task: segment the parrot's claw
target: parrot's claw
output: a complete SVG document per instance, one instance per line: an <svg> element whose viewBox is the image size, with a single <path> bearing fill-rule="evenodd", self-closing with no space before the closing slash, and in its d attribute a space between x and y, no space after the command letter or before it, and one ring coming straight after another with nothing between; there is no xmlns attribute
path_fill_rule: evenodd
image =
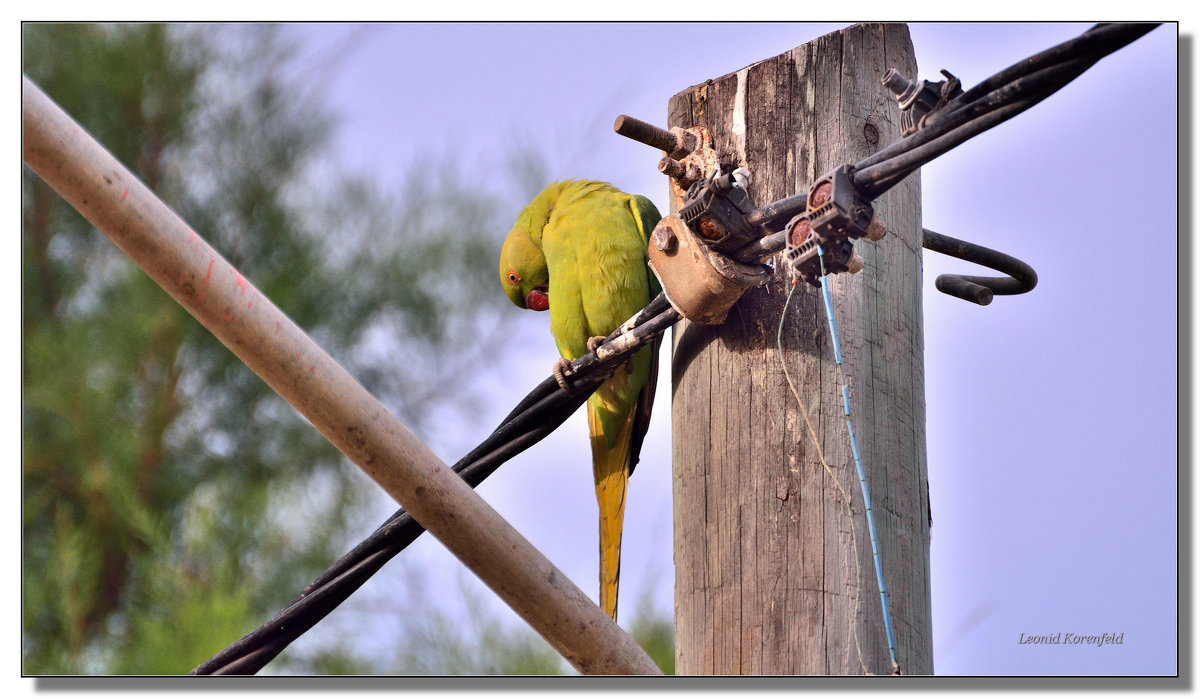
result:
<svg viewBox="0 0 1200 699"><path fill-rule="evenodd" d="M604 343L607 338L603 336L593 336L587 340L587 346L589 353L595 354L598 348Z"/></svg>
<svg viewBox="0 0 1200 699"><path fill-rule="evenodd" d="M554 377L560 388L568 395L572 395L574 392L567 382L565 377L570 369L570 364L565 358L559 357L554 364L552 369Z"/></svg>

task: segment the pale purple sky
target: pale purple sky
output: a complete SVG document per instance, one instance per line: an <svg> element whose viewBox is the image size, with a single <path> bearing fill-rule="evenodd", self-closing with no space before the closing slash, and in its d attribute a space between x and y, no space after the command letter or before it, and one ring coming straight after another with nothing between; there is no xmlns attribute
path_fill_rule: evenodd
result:
<svg viewBox="0 0 1200 699"><path fill-rule="evenodd" d="M980 307L937 293L932 280L942 272L977 273L968 264L925 252L924 316L928 462L932 510L932 586L935 671L939 674L1175 674L1177 654L1177 311L1177 27L1167 24L1105 59L1045 102L922 168L924 227L1005 251L1030 263L1040 275L1035 291ZM454 154L477 167L480 177L500 173L509 142L539 142L553 149L550 178L601 178L667 206L665 179L654 170L660 153L612 134L611 121L621 112L662 124L671 94L797 46L845 25L766 24L541 24L299 25L291 29L304 43L306 66L328 68L331 104L342 116L337 157L395 186L416 155ZM579 414L550 438L503 468L479 491L589 595L596 588L595 508L583 420ZM628 499L620 615L628 623L644 593L669 614L672 602L669 364L664 361L656 415ZM968 87L1022 58L1083 32L1087 24L912 24L920 77L935 80L945 67ZM528 389L547 375L555 354L545 315L511 310L512 323L530 342L498 371L481 376L490 397L480 424L426 437L451 464L478 442ZM430 536L400 556L438 580L480 585ZM1057 633L1124 633L1122 646L1021 646L1019 635ZM353 50L334 56L327 49L353 34ZM677 51L683 39L700 50L685 60ZM485 593L505 619L516 617ZM372 582L396 593L400 582ZM454 606L456 587L442 596ZM498 248L508 229L494 231ZM380 500L380 520L392 508Z"/></svg>

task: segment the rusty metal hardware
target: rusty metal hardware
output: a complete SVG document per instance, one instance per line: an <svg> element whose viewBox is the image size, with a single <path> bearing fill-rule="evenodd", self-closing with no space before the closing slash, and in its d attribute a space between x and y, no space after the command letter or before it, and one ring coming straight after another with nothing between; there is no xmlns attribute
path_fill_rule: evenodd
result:
<svg viewBox="0 0 1200 699"><path fill-rule="evenodd" d="M749 171L744 168L739 168L724 175L718 170L709 177L695 182L687 191L687 195L679 214L685 223L713 250L728 255L761 237L761 229L748 223L747 216L756 209L747 189L750 183Z"/></svg>
<svg viewBox="0 0 1200 699"><path fill-rule="evenodd" d="M736 262L712 250L675 214L663 218L654 229L648 250L650 267L658 278L668 301L685 318L699 324L718 324L723 322L729 309L741 296L747 288L764 283L769 277L769 270L761 265Z"/></svg>
<svg viewBox="0 0 1200 699"><path fill-rule="evenodd" d="M882 84L895 95L901 109L901 137L905 137L923 128L926 118L963 92L960 81L946 70L940 71L948 80L933 82L927 80L911 81L891 67L881 79Z"/></svg>
<svg viewBox="0 0 1200 699"><path fill-rule="evenodd" d="M614 130L619 134L664 151L670 159L680 160L698 149L701 145L702 138L694 132L677 127L667 130L626 115L619 115L615 121Z"/></svg>
<svg viewBox="0 0 1200 699"><path fill-rule="evenodd" d="M758 241L763 235L762 221L751 223L746 220L749 215L759 213L749 195L750 172L743 167L728 173L720 168L708 131L702 127L663 129L622 114L615 121L614 130L619 134L665 151L657 169L670 177L672 192L680 214L664 217L652 232L648 248L649 262L673 308L690 321L702 324L718 324L746 289L766 282L770 270L757 260L732 259L729 255Z"/></svg>
<svg viewBox="0 0 1200 699"><path fill-rule="evenodd" d="M1004 273L1009 276L990 277L943 274L936 277L935 286L941 292L984 306L990 303L994 294L1005 295L1023 294L1033 289L1037 283L1037 274L1030 265L1016 258L983 246L971 243L923 229L923 247L927 249L991 268Z"/></svg>
<svg viewBox="0 0 1200 699"><path fill-rule="evenodd" d="M807 210L793 218L785 228L785 257L793 279L801 279L814 286L819 286L821 274L818 245L825 254L825 272L831 274L847 271L855 274L863 265L854 250L853 241L866 236L875 241L881 238L885 230L875 219L873 208L869 200L862 196L853 185L853 166L846 164L823 176L814 183L807 195Z"/></svg>
<svg viewBox="0 0 1200 699"><path fill-rule="evenodd" d="M669 156L664 156L660 161L658 167L659 171L671 178L678 187L685 190L703 177L700 168L694 160L682 162L673 159Z"/></svg>
<svg viewBox="0 0 1200 699"><path fill-rule="evenodd" d="M658 165L658 170L670 178L672 191L677 202L683 199L688 189L696 182L718 171L718 158L712 147L711 136L705 128L698 126L685 129L674 127L668 130L626 115L619 115L615 121L614 128L616 133L661 150L665 153Z"/></svg>

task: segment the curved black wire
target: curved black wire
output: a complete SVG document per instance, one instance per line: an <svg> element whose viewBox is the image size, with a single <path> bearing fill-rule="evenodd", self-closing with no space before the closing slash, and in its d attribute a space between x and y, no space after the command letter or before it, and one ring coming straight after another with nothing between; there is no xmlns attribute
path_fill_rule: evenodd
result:
<svg viewBox="0 0 1200 699"><path fill-rule="evenodd" d="M1017 258L986 247L934 232L923 228L923 248L992 268L1008 276L978 276L955 274L941 274L935 280L935 287L946 294L981 305L989 305L994 294L1003 295L1022 294L1032 290L1037 285L1038 277L1032 267Z"/></svg>
<svg viewBox="0 0 1200 699"><path fill-rule="evenodd" d="M1026 59L986 79L930 115L922 129L855 164L854 183L863 195L873 200L929 160L1033 106L1078 76L1101 58L1144 35L1158 25L1097 25L1077 37ZM571 394L563 391L552 376L543 381L522 400L489 437L451 468L474 488L503 463L541 440L569 417L605 377L633 353L681 318L661 294L608 338L597 354L588 354L571 363ZM425 530L401 508L363 541L314 580L287 609L192 670L190 674L254 674L328 614ZM747 216L767 231L806 207L805 195L795 195L759 208ZM735 253L735 259L754 263L784 248L786 234L774 231Z"/></svg>

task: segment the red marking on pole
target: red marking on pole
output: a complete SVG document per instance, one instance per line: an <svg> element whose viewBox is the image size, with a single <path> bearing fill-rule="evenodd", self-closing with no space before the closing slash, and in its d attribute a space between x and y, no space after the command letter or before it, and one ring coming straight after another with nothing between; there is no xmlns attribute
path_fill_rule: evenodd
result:
<svg viewBox="0 0 1200 699"><path fill-rule="evenodd" d="M202 283L202 285L198 293L198 298L202 300L205 297L206 289L211 280L214 263L214 258L210 258L206 275Z"/></svg>
<svg viewBox="0 0 1200 699"><path fill-rule="evenodd" d="M232 314L231 314L227 311L225 312L224 312L222 316L222 320L225 322L230 322L233 318Z"/></svg>
<svg viewBox="0 0 1200 699"><path fill-rule="evenodd" d="M281 327L279 320L275 321L275 334L279 334Z"/></svg>
<svg viewBox="0 0 1200 699"><path fill-rule="evenodd" d="M309 372L311 373L315 372L315 364L310 364L309 367Z"/></svg>
<svg viewBox="0 0 1200 699"><path fill-rule="evenodd" d="M242 293L244 294L246 289L246 282L244 278L240 273L235 270L236 276L236 283Z"/></svg>
<svg viewBox="0 0 1200 699"><path fill-rule="evenodd" d="M126 201L128 193L128 188L125 188L122 193L121 198L122 201Z"/></svg>

